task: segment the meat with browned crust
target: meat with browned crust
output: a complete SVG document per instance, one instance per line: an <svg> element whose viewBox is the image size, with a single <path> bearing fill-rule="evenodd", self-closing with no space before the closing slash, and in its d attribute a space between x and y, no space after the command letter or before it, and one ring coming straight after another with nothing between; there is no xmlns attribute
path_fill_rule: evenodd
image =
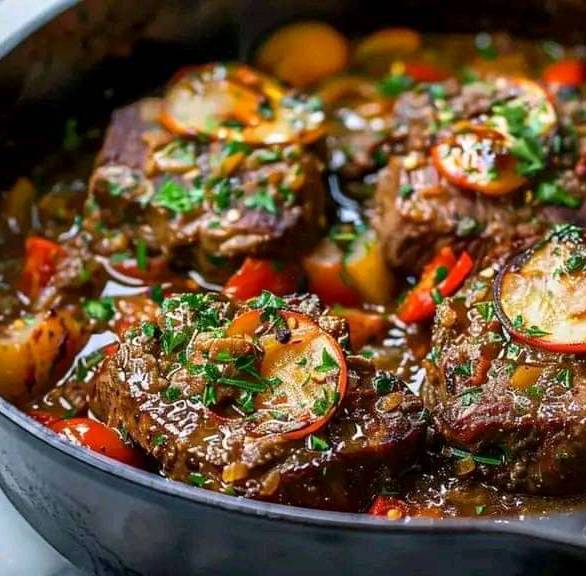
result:
<svg viewBox="0 0 586 576"><path fill-rule="evenodd" d="M159 100L146 99L114 113L90 185L90 196L87 204L85 225L94 234L96 250L105 255L130 249L140 240L145 242L150 253L166 255L177 263L208 270L246 256L288 257L309 249L325 226L325 190L322 180L322 166L314 155L297 145L254 148L239 142L208 142L196 138L188 140L177 138L158 124Z"/></svg>
<svg viewBox="0 0 586 576"><path fill-rule="evenodd" d="M426 425L421 402L399 381L387 373L377 371L371 361L361 357L347 356L349 373L348 391L328 424L313 437L291 440L282 433L271 433L258 436L251 432L255 415L229 419L218 413L219 406L237 400L235 389L215 382L215 404L210 408L202 398L206 385L199 369L186 370L182 365L170 364L158 338L146 338L136 330L128 332L117 354L107 361L97 379L93 408L111 426L125 429L133 440L161 463L164 473L171 478L249 497L296 505L353 511L363 510L387 481L413 464L422 447ZM190 338L191 346L211 360L229 352L230 356L258 353L253 342L237 338L196 331ZM296 310L309 315L340 343L348 340L345 320L324 314L316 298L304 298L287 300L284 310ZM192 330L205 315L213 315L221 323L246 309L210 295L199 295L199 311L182 309ZM181 394L169 397L169 387L179 389ZM223 366L221 375L233 375L229 367ZM158 325L163 326L166 319L160 317Z"/></svg>
<svg viewBox="0 0 586 576"><path fill-rule="evenodd" d="M511 491L552 495L582 493L586 490L586 364L581 356L550 352L517 341L508 333L494 312L493 285L496 274L506 259L501 259L473 277L458 294L445 300L438 308L433 334L433 349L427 364L427 378L423 390L424 403L431 413L434 425L458 458L467 458L484 478Z"/></svg>

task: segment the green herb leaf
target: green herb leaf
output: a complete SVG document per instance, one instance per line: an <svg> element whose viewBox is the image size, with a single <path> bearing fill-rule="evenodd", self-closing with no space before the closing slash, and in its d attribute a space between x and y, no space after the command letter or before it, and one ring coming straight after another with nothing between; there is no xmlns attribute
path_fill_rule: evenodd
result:
<svg viewBox="0 0 586 576"><path fill-rule="evenodd" d="M111 320L115 315L116 311L113 299L108 297L97 299L87 299L83 304L83 310L89 318L105 322Z"/></svg>
<svg viewBox="0 0 586 576"><path fill-rule="evenodd" d="M178 214L190 212L202 205L204 198L204 191L199 181L190 186L185 186L175 180L168 178L159 186L152 200L153 205L162 207Z"/></svg>
<svg viewBox="0 0 586 576"><path fill-rule="evenodd" d="M326 451L330 449L330 445L326 440L312 434L308 438L308 445L310 450L322 451Z"/></svg>
<svg viewBox="0 0 586 576"><path fill-rule="evenodd" d="M574 209L579 208L582 203L582 199L573 196L562 187L559 183L551 182L542 182L537 185L536 194L536 199L543 204L559 205Z"/></svg>
<svg viewBox="0 0 586 576"><path fill-rule="evenodd" d="M329 372L335 369L339 369L339 366L335 359L331 355L325 347L322 350L322 355L321 364L315 367L315 371L322 373Z"/></svg>

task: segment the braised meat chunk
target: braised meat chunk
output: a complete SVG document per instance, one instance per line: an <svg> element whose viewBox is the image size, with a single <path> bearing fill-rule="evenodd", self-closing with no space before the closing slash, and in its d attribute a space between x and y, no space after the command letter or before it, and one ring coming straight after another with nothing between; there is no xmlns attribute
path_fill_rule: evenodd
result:
<svg viewBox="0 0 586 576"><path fill-rule="evenodd" d="M115 112L91 179L85 226L94 235L96 251L104 255L131 250L142 242L150 254L161 254L177 263L206 270L252 255L286 257L304 251L316 241L325 225L325 189L322 182L322 165L304 144L318 137L323 114L316 103L294 94L288 94L271 80L244 66L209 65L188 70L174 79L163 99L146 99Z"/></svg>
<svg viewBox="0 0 586 576"><path fill-rule="evenodd" d="M549 204L567 208L563 218L579 221L584 217L578 210L586 193L586 180L581 169L583 150L580 123L576 123L567 104L551 96L536 82L515 77L493 77L466 84L451 80L442 83L422 85L399 96L394 106L392 134L396 142L388 166L380 172L376 191L374 224L385 245L389 265L417 269L443 245L466 246L479 253L497 245L543 231L545 223L562 219L559 211L548 209Z"/></svg>
<svg viewBox="0 0 586 576"><path fill-rule="evenodd" d="M376 370L371 361L346 353L348 330L344 319L326 315L315 297L281 299L267 292L243 305L237 306L211 293L183 294L165 299L157 323L143 323L128 329L118 352L106 362L97 379L93 408L113 427L124 429L145 451L161 462L163 471L171 478L226 492L284 503L343 510L365 509L379 489L395 475L412 466L422 447L425 425L421 401L389 373Z"/></svg>
<svg viewBox="0 0 586 576"><path fill-rule="evenodd" d="M585 277L586 248L583 230L570 225L562 225L555 228L537 244L516 256L488 266L469 282L456 296L447 299L439 306L433 333L433 351L427 367L428 377L424 392L424 401L438 430L452 447L453 455L475 464L485 477L509 490L552 495L578 493L586 491L586 366L583 355L586 350L583 292Z"/></svg>

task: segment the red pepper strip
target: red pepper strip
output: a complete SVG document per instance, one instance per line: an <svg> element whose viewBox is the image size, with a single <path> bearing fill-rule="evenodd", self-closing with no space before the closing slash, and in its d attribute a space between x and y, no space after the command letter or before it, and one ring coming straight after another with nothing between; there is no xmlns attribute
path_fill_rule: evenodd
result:
<svg viewBox="0 0 586 576"><path fill-rule="evenodd" d="M450 71L440 67L424 62L405 62L405 74L411 77L416 82L428 82L430 83L443 81L449 78L451 75Z"/></svg>
<svg viewBox="0 0 586 576"><path fill-rule="evenodd" d="M63 257L65 253L62 247L58 244L50 240L36 236L31 236L26 239L25 248L25 259L20 284L21 290L28 296L33 299L37 297L40 291L47 285L54 274L59 260Z"/></svg>
<svg viewBox="0 0 586 576"><path fill-rule="evenodd" d="M586 68L583 61L576 59L564 59L551 64L543 70L543 80L548 84L578 87L586 81Z"/></svg>
<svg viewBox="0 0 586 576"><path fill-rule="evenodd" d="M431 319L435 312L436 305L432 293L437 272L440 267L444 266L449 270L446 278L434 287L443 298L455 293L473 269L473 260L467 252L463 252L456 262L452 249L448 247L442 249L438 255L424 268L420 282L407 296L399 310L398 316L404 323L419 323Z"/></svg>
<svg viewBox="0 0 586 576"><path fill-rule="evenodd" d="M229 279L224 288L224 293L229 296L238 300L245 300L260 295L264 289L280 296L296 292L299 287L301 272L295 264L282 264L271 260L259 259L248 257L240 268Z"/></svg>

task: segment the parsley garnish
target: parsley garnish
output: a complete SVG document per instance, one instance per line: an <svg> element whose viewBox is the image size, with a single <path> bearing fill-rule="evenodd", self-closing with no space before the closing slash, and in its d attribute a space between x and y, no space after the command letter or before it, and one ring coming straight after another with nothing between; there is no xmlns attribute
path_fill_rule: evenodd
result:
<svg viewBox="0 0 586 576"><path fill-rule="evenodd" d="M83 309L88 317L97 320L106 322L110 320L114 317L116 312L113 299L108 297L97 299L88 299L83 304Z"/></svg>
<svg viewBox="0 0 586 576"><path fill-rule="evenodd" d="M267 188L261 188L254 194L248 197L244 200L244 204L247 208L264 211L271 214L276 214L278 210L274 198L269 192Z"/></svg>
<svg viewBox="0 0 586 576"><path fill-rule="evenodd" d="M467 451L456 448L451 448L451 455L458 458L464 459L468 458L472 458L476 462L481 464L492 465L500 465L504 463L505 459L505 455L504 453L498 456L482 455L477 454L473 454Z"/></svg>
<svg viewBox="0 0 586 576"><path fill-rule="evenodd" d="M152 200L152 204L156 206L160 206L178 214L190 212L199 207L203 203L204 197L204 192L199 181L194 182L192 186L187 187L173 179L168 178L159 186Z"/></svg>
<svg viewBox="0 0 586 576"><path fill-rule="evenodd" d="M457 365L454 369L454 373L461 376L470 377L472 374L472 365L471 361L467 361L467 362Z"/></svg>
<svg viewBox="0 0 586 576"><path fill-rule="evenodd" d="M141 270L145 271L148 267L148 258L147 245L145 240L141 238L142 239L138 239L136 246L136 257L137 267Z"/></svg>
<svg viewBox="0 0 586 576"><path fill-rule="evenodd" d="M317 416L322 416L328 413L333 405L339 400L339 392L332 392L331 390L324 388L322 391L322 397L314 401L313 407L313 411Z"/></svg>
<svg viewBox="0 0 586 576"><path fill-rule="evenodd" d="M494 318L495 314L494 303L491 301L487 301L485 302L480 302L474 305L476 309L482 318L486 323L491 322Z"/></svg>
<svg viewBox="0 0 586 576"><path fill-rule="evenodd" d="M315 367L316 372L324 373L339 368L339 366L335 359L331 355L325 347L322 350L322 355L321 364Z"/></svg>
<svg viewBox="0 0 586 576"><path fill-rule="evenodd" d="M563 385L566 389L571 389L573 385L573 376L571 368L563 368L556 374L555 379L556 382Z"/></svg>
<svg viewBox="0 0 586 576"><path fill-rule="evenodd" d="M378 90L383 96L393 98L408 90L413 86L414 82L410 76L402 74L391 74L382 79L378 84Z"/></svg>
<svg viewBox="0 0 586 576"><path fill-rule="evenodd" d="M326 451L330 449L329 443L325 440L319 437L312 434L308 438L308 445L310 450L322 451Z"/></svg>
<svg viewBox="0 0 586 576"><path fill-rule="evenodd" d="M188 477L188 479L189 483L195 486L200 488L204 487L207 482L209 481L207 477L203 474L201 473L191 472Z"/></svg>
<svg viewBox="0 0 586 576"><path fill-rule="evenodd" d="M161 434L159 433L154 436L152 440L152 444L156 447L165 445L167 442L167 437L165 434Z"/></svg>
<svg viewBox="0 0 586 576"><path fill-rule="evenodd" d="M170 386L161 392L161 397L168 402L174 402L180 399L182 394L181 395L181 391L178 387Z"/></svg>
<svg viewBox="0 0 586 576"><path fill-rule="evenodd" d="M582 204L582 200L572 195L558 183L552 182L542 182L537 185L536 193L536 197L538 201L544 204L548 204L559 205L574 209L578 208Z"/></svg>

